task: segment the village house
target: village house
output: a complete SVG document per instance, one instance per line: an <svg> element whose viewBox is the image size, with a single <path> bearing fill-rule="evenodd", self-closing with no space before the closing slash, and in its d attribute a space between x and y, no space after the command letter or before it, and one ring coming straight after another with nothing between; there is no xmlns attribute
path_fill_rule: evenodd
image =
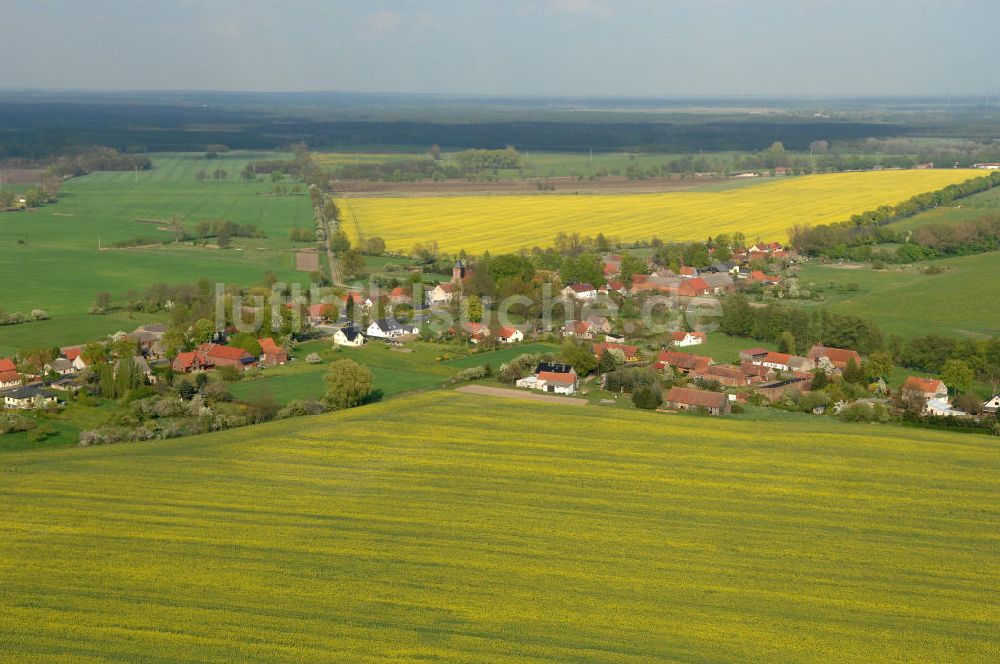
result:
<svg viewBox="0 0 1000 664"><path fill-rule="evenodd" d="M511 326L500 327L497 333L497 336L500 342L506 344L512 344L522 341L524 338L523 332L518 328Z"/></svg>
<svg viewBox="0 0 1000 664"><path fill-rule="evenodd" d="M745 375L751 384L756 383L768 382L774 379L776 373L773 369L747 361L742 361L738 369Z"/></svg>
<svg viewBox="0 0 1000 664"><path fill-rule="evenodd" d="M390 303L394 305L407 304L412 303L412 296L409 290L402 286L397 286L390 291L388 298Z"/></svg>
<svg viewBox="0 0 1000 664"><path fill-rule="evenodd" d="M356 311L359 310L364 313L369 313L376 302L369 296L365 296L363 293L356 291L350 291L341 298L342 303L346 308L349 298Z"/></svg>
<svg viewBox="0 0 1000 664"><path fill-rule="evenodd" d="M594 338L593 325L588 321L569 320L565 322L563 329L563 336L569 337L573 337L585 340L591 340Z"/></svg>
<svg viewBox="0 0 1000 664"><path fill-rule="evenodd" d="M926 378L914 376L908 376L904 382L901 389L901 395L904 399L911 400L917 400L925 402L934 399L942 399L947 400L948 396L948 390L944 382L938 379Z"/></svg>
<svg viewBox="0 0 1000 664"><path fill-rule="evenodd" d="M699 272L696 268L689 266L681 266L679 270L679 277L683 279L689 279L694 278L699 276Z"/></svg>
<svg viewBox="0 0 1000 664"><path fill-rule="evenodd" d="M704 281L710 289L711 294L719 295L728 293L735 290L735 283L731 275L725 271L718 273L703 273L701 276L702 281Z"/></svg>
<svg viewBox="0 0 1000 664"><path fill-rule="evenodd" d="M610 334L613 328L612 324L607 317L592 313L588 316L587 321L591 326L592 333L597 334Z"/></svg>
<svg viewBox="0 0 1000 664"><path fill-rule="evenodd" d="M982 408L983 412L989 414L997 414L1000 410L1000 394L999 394L993 396L982 404Z"/></svg>
<svg viewBox="0 0 1000 664"><path fill-rule="evenodd" d="M75 373L75 369L71 361L62 357L58 357L45 365L44 368L45 373L56 373L63 376ZM2 375L2 369L0 369L0 375ZM2 380L0 380L0 385L2 385Z"/></svg>
<svg viewBox="0 0 1000 664"><path fill-rule="evenodd" d="M826 359L833 366L837 373L842 373L847 367L852 360L858 368L862 363L861 356L854 350L843 349L827 347L819 345L814 345L809 351L807 356L816 366L820 365L821 360Z"/></svg>
<svg viewBox="0 0 1000 664"><path fill-rule="evenodd" d="M337 330L333 336L333 343L338 346L355 347L362 346L365 341L361 328L356 325L349 325Z"/></svg>
<svg viewBox="0 0 1000 664"><path fill-rule="evenodd" d="M540 362L534 373L517 381L515 386L556 394L571 395L575 393L578 383L578 378L574 369L570 365Z"/></svg>
<svg viewBox="0 0 1000 664"><path fill-rule="evenodd" d="M731 410L731 405L727 394L691 388L677 387L672 387L664 399L664 406L670 410L703 410L714 416L730 414Z"/></svg>
<svg viewBox="0 0 1000 664"><path fill-rule="evenodd" d="M626 363L634 363L640 360L637 346L613 342L601 342L593 345L593 351L596 358L600 360L605 350L617 349L622 351L625 357Z"/></svg>
<svg viewBox="0 0 1000 664"><path fill-rule="evenodd" d="M794 377L786 379L762 384L755 387L756 391L770 402L774 402L780 399L787 391L792 390L799 392L809 391L811 388L811 378L805 377Z"/></svg>
<svg viewBox="0 0 1000 664"><path fill-rule="evenodd" d="M17 370L15 362L9 358L0 358L0 389L15 387L21 383L21 377Z"/></svg>
<svg viewBox="0 0 1000 664"><path fill-rule="evenodd" d="M60 347L60 355L73 363L74 370L78 371L82 371L88 367L87 363L82 357L82 346L77 345L77 346Z"/></svg>
<svg viewBox="0 0 1000 664"><path fill-rule="evenodd" d="M676 351L666 350L659 353L656 361L653 365L655 369L660 370L667 366L681 373L686 374L694 372L701 372L708 368L713 362L712 358L706 356L702 356Z"/></svg>
<svg viewBox="0 0 1000 664"><path fill-rule="evenodd" d="M231 366L240 372L257 365L258 359L242 348L211 343L203 343L196 349L203 355L206 363L214 367Z"/></svg>
<svg viewBox="0 0 1000 664"><path fill-rule="evenodd" d="M624 282L620 280L610 280L599 289L599 294L608 295L613 292L623 296L627 295L629 291Z"/></svg>
<svg viewBox="0 0 1000 664"><path fill-rule="evenodd" d="M288 360L288 352L284 347L277 344L271 337L258 339L260 344L262 353L260 359L260 363L265 367L285 364Z"/></svg>
<svg viewBox="0 0 1000 664"><path fill-rule="evenodd" d="M592 285L588 283L578 283L566 286L562 291L562 295L567 299L588 300L593 300L597 298L598 294L597 289Z"/></svg>
<svg viewBox="0 0 1000 664"><path fill-rule="evenodd" d="M739 358L740 362L755 363L756 360L759 360L768 355L771 351L764 348L756 347L739 351Z"/></svg>
<svg viewBox="0 0 1000 664"><path fill-rule="evenodd" d="M815 366L813 362L807 358L784 353L772 352L768 352L763 356L756 357L749 362L781 372L788 372L795 371L802 372L812 370Z"/></svg>
<svg viewBox="0 0 1000 664"><path fill-rule="evenodd" d="M171 363L172 370L177 373L190 373L208 370L211 366L203 354L197 351L192 351L188 352L179 352Z"/></svg>
<svg viewBox="0 0 1000 664"><path fill-rule="evenodd" d="M387 339L395 339L406 336L419 334L419 327L409 323L404 324L394 319L381 318L371 322L365 333L367 337L371 337Z"/></svg>
<svg viewBox="0 0 1000 664"><path fill-rule="evenodd" d="M683 347L703 344L707 339L707 334L703 332L674 331L670 335L670 340L673 345L679 347Z"/></svg>
<svg viewBox="0 0 1000 664"><path fill-rule="evenodd" d="M44 408L58 404L58 396L50 390L38 385L31 385L17 388L3 393L4 407L12 409L28 410L38 408Z"/></svg>
<svg viewBox="0 0 1000 664"><path fill-rule="evenodd" d="M481 323L477 322L468 321L461 323L460 328L453 327L448 331L454 335L461 329L468 337L473 344L477 344L483 341L491 335L490 329Z"/></svg>
<svg viewBox="0 0 1000 664"><path fill-rule="evenodd" d="M741 370L731 367L720 365L711 365L699 371L693 371L688 375L694 379L700 379L706 381L713 381L727 387L744 387L750 384L750 377Z"/></svg>
<svg viewBox="0 0 1000 664"><path fill-rule="evenodd" d="M427 292L427 303L432 306L441 306L451 303L457 291L457 286L453 283L438 284Z"/></svg>
<svg viewBox="0 0 1000 664"><path fill-rule="evenodd" d="M314 326L329 322L331 318L335 319L339 317L340 311L336 306L326 303L315 303L306 307L306 321L309 325Z"/></svg>

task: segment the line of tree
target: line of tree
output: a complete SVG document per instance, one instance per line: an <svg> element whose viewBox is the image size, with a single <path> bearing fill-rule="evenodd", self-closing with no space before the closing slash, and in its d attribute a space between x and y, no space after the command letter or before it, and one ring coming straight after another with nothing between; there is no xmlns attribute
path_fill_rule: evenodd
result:
<svg viewBox="0 0 1000 664"><path fill-rule="evenodd" d="M935 207L948 204L962 198L1000 186L1000 172L994 172L987 176L976 177L935 191L916 195L905 201L894 206L887 205L852 216L850 220L818 226L794 226L789 232L792 245L801 253L814 256L840 257L851 247L874 244L884 237L888 241L898 241L898 236L878 229L879 228Z"/></svg>
<svg viewBox="0 0 1000 664"><path fill-rule="evenodd" d="M113 148L97 146L85 148L78 152L57 158L47 169L48 174L60 177L72 177L81 176L96 171L116 171L147 170L152 169L152 161L146 155L123 153Z"/></svg>

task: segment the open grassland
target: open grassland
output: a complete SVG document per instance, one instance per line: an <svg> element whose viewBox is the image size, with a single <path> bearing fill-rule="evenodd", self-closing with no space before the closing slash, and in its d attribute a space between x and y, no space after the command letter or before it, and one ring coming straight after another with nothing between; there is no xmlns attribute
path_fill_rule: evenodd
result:
<svg viewBox="0 0 1000 664"><path fill-rule="evenodd" d="M825 302L816 303L788 300L788 303L809 307L828 306L835 311L859 315L877 321L885 332L913 336L935 333L964 336L1000 335L1000 308L995 304L1000 298L1000 257L995 252L940 260L908 266L891 267L880 271L865 267L805 264L800 273L800 283L807 289L814 284L824 288ZM924 274L923 270L931 265L945 268L941 274Z"/></svg>
<svg viewBox="0 0 1000 664"><path fill-rule="evenodd" d="M0 302L2 310L28 312L36 308L47 310L53 321L0 328L0 355L22 347L25 335L40 343L74 344L120 329L121 321L86 315L97 293L105 290L119 296L132 289L140 291L154 282L191 282L203 277L216 281L250 285L259 283L269 269L285 280L308 280L308 276L294 272L288 237L291 226L312 227L312 210L309 196L272 196L270 179L246 185L238 176L249 159L277 157L276 153L232 153L209 160L201 154L176 154L152 155L154 168L144 172L99 172L65 182L58 203L33 211L0 214L0 281L8 285ZM162 246L127 249L108 249L116 242L140 237L163 241L172 237L156 220L168 220L177 214L190 231L198 221L224 219L243 224L254 224L268 236L262 239L233 239L233 247L225 250L188 246ZM228 181L196 182L197 171L213 172L217 167L229 171Z"/></svg>
<svg viewBox="0 0 1000 664"><path fill-rule="evenodd" d="M0 639L5 659L17 661L591 661L997 661L1000 620L995 604L1000 584L1000 456L993 438L803 421L748 429L744 422L546 404L433 392L341 413L186 439L98 448L11 452L1 455Z"/></svg>
<svg viewBox="0 0 1000 664"><path fill-rule="evenodd" d="M328 340L303 344L295 350L295 358L290 364L266 369L259 379L232 384L231 391L238 400L248 400L264 394L272 395L281 404L300 399L320 399L326 391L324 379L330 362L339 359L352 359L370 369L373 375L374 388L385 398L416 390L442 387L450 377L462 369L489 364L495 371L504 363L523 353L545 353L559 350L556 345L539 343L521 344L493 351L465 354L454 358L456 347L419 342L408 343L404 350L373 341L359 348L343 348L338 351ZM311 352L319 353L323 360L322 364L308 364L301 360Z"/></svg>
<svg viewBox="0 0 1000 664"><path fill-rule="evenodd" d="M991 214L1000 214L1000 188L994 188L959 200L948 206L944 206L931 209L909 218L894 223L892 227L897 230L913 229L930 224L970 221Z"/></svg>
<svg viewBox="0 0 1000 664"><path fill-rule="evenodd" d="M600 232L627 241L657 237L666 240L701 240L720 233L744 232L748 238L785 239L787 230L794 225L828 223L846 220L853 214L902 201L918 193L930 191L983 174L967 170L910 170L831 174L792 178L745 188L707 192L688 191L658 194L565 196L561 195L377 198L341 199L345 230L351 235L382 236L391 249L408 250L418 243L436 241L444 251L497 252L550 245L558 232L594 235Z"/></svg>

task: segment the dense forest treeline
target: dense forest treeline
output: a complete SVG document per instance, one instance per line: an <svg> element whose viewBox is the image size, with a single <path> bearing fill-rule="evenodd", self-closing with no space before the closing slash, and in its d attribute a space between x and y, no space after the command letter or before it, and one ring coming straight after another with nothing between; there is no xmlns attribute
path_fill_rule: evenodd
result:
<svg viewBox="0 0 1000 664"><path fill-rule="evenodd" d="M105 145L123 152L204 151L208 145L223 144L232 149L278 149L300 142L322 147L427 146L437 144L445 148L498 149L511 144L522 150L583 151L610 151L633 149L661 152L686 152L734 150L762 150L778 140L791 150L808 150L809 143L816 140L836 141L905 135L911 130L900 124L792 118L694 120L683 122L610 122L530 121L500 122L364 121L325 121L258 111L241 111L180 105L12 101L0 101L0 157L22 157L39 158L61 153L78 146Z"/></svg>

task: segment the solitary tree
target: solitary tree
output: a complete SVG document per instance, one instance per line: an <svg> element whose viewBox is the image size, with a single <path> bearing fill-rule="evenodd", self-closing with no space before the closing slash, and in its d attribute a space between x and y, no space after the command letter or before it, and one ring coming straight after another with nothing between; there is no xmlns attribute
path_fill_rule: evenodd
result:
<svg viewBox="0 0 1000 664"><path fill-rule="evenodd" d="M953 388L958 392L964 392L968 390L974 379L974 373L967 363L962 360L953 359L945 362L941 370L941 377L945 384Z"/></svg>
<svg viewBox="0 0 1000 664"><path fill-rule="evenodd" d="M362 404L371 394L373 390L373 382L370 370L350 359L336 360L331 364L325 378L327 389L323 400L332 408L337 409L350 408Z"/></svg>

